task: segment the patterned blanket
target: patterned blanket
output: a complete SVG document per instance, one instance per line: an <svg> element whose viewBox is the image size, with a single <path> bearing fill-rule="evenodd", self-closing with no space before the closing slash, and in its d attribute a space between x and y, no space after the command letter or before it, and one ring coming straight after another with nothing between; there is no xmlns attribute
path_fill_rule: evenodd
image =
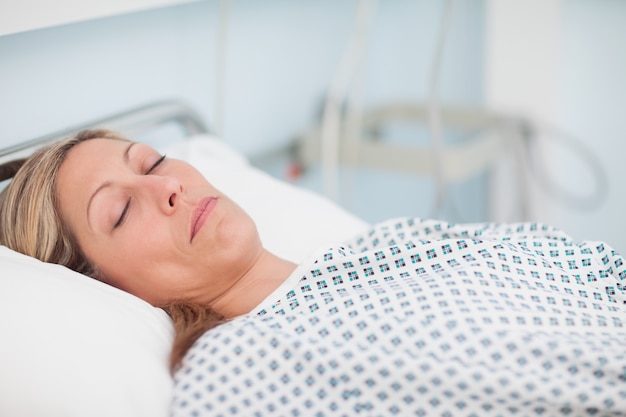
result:
<svg viewBox="0 0 626 417"><path fill-rule="evenodd" d="M300 265L295 272L254 311L204 334L193 346L175 376L175 393L172 405L172 416L355 416L393 416L626 415L626 269L623 258L602 242L576 243L559 230L538 223L458 225L410 218L389 220L349 242L327 248Z"/></svg>

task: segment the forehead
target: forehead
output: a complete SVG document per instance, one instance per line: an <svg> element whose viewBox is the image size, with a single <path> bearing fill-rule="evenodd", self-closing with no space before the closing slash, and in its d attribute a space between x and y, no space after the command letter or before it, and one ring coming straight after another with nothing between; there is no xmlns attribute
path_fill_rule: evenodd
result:
<svg viewBox="0 0 626 417"><path fill-rule="evenodd" d="M150 146L143 144L122 139L108 138L98 138L87 140L77 144L70 149L67 154L59 169L59 174L73 173L76 175L82 175L84 171L93 172L100 168L106 169L109 165L115 162L123 163L128 161L129 155L137 153L137 150L153 149Z"/></svg>
<svg viewBox="0 0 626 417"><path fill-rule="evenodd" d="M73 201L84 199L83 194L91 190L103 181L110 180L110 176L114 174L124 162L124 155L133 143L128 141L113 139L90 139L74 146L68 153L65 159L60 165L57 177L57 192L62 204L68 194Z"/></svg>
<svg viewBox="0 0 626 417"><path fill-rule="evenodd" d="M100 138L90 139L77 144L70 149L63 164L66 162L79 162L84 159L98 159L104 157L112 157L116 156L121 157L128 147L134 145L136 143L120 139Z"/></svg>

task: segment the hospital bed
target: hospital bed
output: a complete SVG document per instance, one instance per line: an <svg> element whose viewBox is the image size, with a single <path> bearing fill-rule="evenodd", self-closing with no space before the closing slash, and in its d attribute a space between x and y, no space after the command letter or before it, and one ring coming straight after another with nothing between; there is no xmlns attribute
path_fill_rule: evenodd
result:
<svg viewBox="0 0 626 417"><path fill-rule="evenodd" d="M46 264L4 248L0 247L0 397L0 416L158 417L167 415L172 391L172 382L168 367L168 357L173 335L170 320L164 312L131 295L57 265ZM256 221L263 243L270 251L297 262L313 250L332 241L343 241L369 225L323 197L278 180L253 167L245 157L211 134L204 123L192 109L179 101L163 101L127 111L0 150L0 162L24 156L40 146L84 128L104 126L121 131L135 139L153 144L170 157L184 159L197 167L215 186L238 202ZM185 138L172 143L164 138Z"/></svg>
<svg viewBox="0 0 626 417"><path fill-rule="evenodd" d="M623 312L626 296L619 281L626 279L624 260L604 243L587 243L579 247L559 231L534 223L503 225L507 236L497 243L468 238L499 227L492 224L462 225L461 239L445 245L428 235L442 229L442 223L427 223L423 232L403 248L420 267L397 278L412 278L416 307L426 312L414 327L412 323L401 337L419 335L419 325L428 330L414 347L423 354L418 372L437 369L436 378L427 377L418 392L443 390L440 398L452 398L456 392L473 399L472 385L499 400L501 380L491 375L507 375L512 407L518 411L539 397L541 406L550 405L549 399L566 392L584 392L591 386L595 394L579 402L604 398L596 391L606 371L606 408L622 407L626 391L614 381L626 382L622 350L624 338ZM174 387L167 363L173 336L172 324L165 312L129 294L56 265L43 263L0 246L0 416L167 417L173 393L181 394L180 384ZM214 136L191 108L177 101L161 101L1 150L2 161L24 156L37 147L84 128L106 126L153 145L172 158L183 159L198 168L212 184L239 203L255 221L265 248L277 255L298 263L317 253L316 261L325 262L328 248L336 252L339 265L344 242L371 226L327 199L274 178L251 165L249 159ZM415 374L404 372L405 366L386 350L400 345L398 352L414 355L385 323L384 334L371 334L394 343L376 345L365 331L344 332L333 314L340 306L346 317L352 317L352 301L362 303L367 298L329 299L324 279L315 285L298 286L303 295L301 309L308 309L305 302L335 303L321 319L337 327L324 326L323 337L310 339L322 347L317 351L282 350L320 357L339 367L345 358L347 380L351 377L350 359L362 360L361 350L376 349L397 368L401 371L410 391ZM292 301L268 300L262 314L235 319L204 335L225 341L216 343L228 360L239 363L238 351L229 344L230 337L255 341L246 348L277 352L271 341L289 341L292 334L284 329L293 321L297 333L307 328L313 334L318 321L303 315L268 314L275 308L277 314ZM391 298L404 307L406 292L386 276L389 268L411 268L397 245L369 254L380 264L362 270L379 299L377 314L367 316L392 322L400 316L384 314ZM599 347L612 353L595 361L601 368L590 386L587 379L569 379L569 362L582 368L596 366L578 357ZM506 250L503 242L520 230L528 230L518 238L550 246L546 256L538 256L524 243ZM366 395L386 407L413 401L420 406L423 398L393 400ZM353 261L338 266L350 270L371 262L369 258L352 252ZM391 222L367 233L373 243L390 234ZM219 380L210 382L224 388L236 403L244 389L234 389ZM390 282L388 289L398 291L395 299L379 288L376 278ZM348 349L336 357L334 343L345 338ZM542 378L553 377L553 391L535 390L546 382ZM254 376L258 389L272 390L274 385ZM303 263L304 273L316 277L323 272ZM347 402L355 392L334 390ZM270 338L254 339L247 330L263 333ZM583 333L570 335L567 326L585 330L586 339ZM200 349L209 359L220 360L222 356ZM353 324L365 329L369 323L355 319ZM342 279L337 293L351 285ZM305 392L302 388L289 386L288 392ZM315 287L320 299L308 298ZM469 381L459 370L467 365ZM510 369L529 379L510 376ZM556 235L541 240L543 231ZM292 381L275 374L284 385ZM325 266L331 275L338 265ZM457 384L445 385L450 378L457 378ZM351 338L359 336L363 344L354 343ZM235 385L250 381L233 378ZM549 332L552 325L563 333ZM486 359L472 359L480 352ZM389 385L399 391L402 383ZM406 227L417 224L408 218ZM361 283L351 288L361 292ZM569 259L561 265L561 254ZM441 335L455 339L438 340ZM305 409L314 402L304 401ZM554 255L559 261L547 262ZM301 362L315 367L315 362Z"/></svg>

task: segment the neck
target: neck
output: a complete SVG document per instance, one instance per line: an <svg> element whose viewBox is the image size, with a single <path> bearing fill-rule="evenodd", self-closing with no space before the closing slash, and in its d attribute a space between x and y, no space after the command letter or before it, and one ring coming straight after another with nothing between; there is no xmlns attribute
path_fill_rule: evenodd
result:
<svg viewBox="0 0 626 417"><path fill-rule="evenodd" d="M252 266L231 288L218 298L211 303L211 308L218 313L221 314L227 318L231 318L248 313L268 296L285 281L288 276L293 272L296 267L294 263L280 258L265 250L263 250Z"/></svg>

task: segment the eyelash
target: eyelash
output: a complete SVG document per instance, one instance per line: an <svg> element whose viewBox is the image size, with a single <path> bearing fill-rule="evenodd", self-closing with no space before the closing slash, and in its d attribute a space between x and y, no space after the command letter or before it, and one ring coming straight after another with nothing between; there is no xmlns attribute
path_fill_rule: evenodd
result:
<svg viewBox="0 0 626 417"><path fill-rule="evenodd" d="M120 217L113 227L113 229L117 229L118 227L122 225L127 215L128 211L130 207L130 198L129 198L120 216ZM152 173L166 158L166 155L162 155L146 172L144 175L148 175Z"/></svg>
<svg viewBox="0 0 626 417"><path fill-rule="evenodd" d="M146 175L148 175L153 171L166 159L166 155L164 154L151 166L145 174Z"/></svg>

